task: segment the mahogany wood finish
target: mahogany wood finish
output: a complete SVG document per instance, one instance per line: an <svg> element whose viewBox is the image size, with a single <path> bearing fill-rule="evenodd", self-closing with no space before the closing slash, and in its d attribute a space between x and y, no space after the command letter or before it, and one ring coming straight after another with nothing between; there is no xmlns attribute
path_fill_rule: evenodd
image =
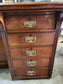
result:
<svg viewBox="0 0 63 84"><path fill-rule="evenodd" d="M0 9L1 15L0 14L1 19L2 20L0 20L2 24L4 29L3 28L2 33L1 31L3 41L7 55L8 61L9 66L11 74L13 80L18 79L22 79L45 78L50 78L52 74L53 67L54 61L55 53L57 42L58 37L61 23L62 23L63 19L63 3L57 2L33 2L29 3L23 3L3 4L0 5ZM25 25L24 23L25 21ZM26 24L26 28L25 26Z"/></svg>
<svg viewBox="0 0 63 84"><path fill-rule="evenodd" d="M21 78L25 79L30 78L30 79L33 78L43 78L48 77L48 67L42 68L44 67L34 67L36 68L32 67L34 68L23 68L25 69L21 68L15 69L15 73L16 79L20 79ZM36 75L30 76L27 75L27 71L32 71L30 70L35 71L36 71Z"/></svg>
<svg viewBox="0 0 63 84"><path fill-rule="evenodd" d="M2 40L1 31L0 33L0 67L3 67L7 65L7 59L4 47Z"/></svg>
<svg viewBox="0 0 63 84"><path fill-rule="evenodd" d="M52 51L53 48L50 46L49 47L29 47L29 48L25 48L25 47L19 48L18 46L17 48L10 48L10 53L12 58L14 59L15 58L15 59L33 59L34 58L34 59L38 59L40 57L40 58L50 58L51 57ZM29 56L26 54L26 51L36 51L36 54L34 54L34 56ZM25 48L25 49L24 48ZM16 53L15 52L16 52Z"/></svg>
<svg viewBox="0 0 63 84"><path fill-rule="evenodd" d="M54 38L55 32L50 32L44 33L45 32L41 33L30 33L16 34L7 34L8 44L10 46L24 46L33 45L31 46L36 45L52 45L54 41ZM36 38L36 42L30 43L26 42L25 39L25 38L29 37L37 37ZM31 35L32 36L30 36L30 35Z"/></svg>
<svg viewBox="0 0 63 84"><path fill-rule="evenodd" d="M53 12L52 13L48 12L44 12L44 14L42 13L43 14L39 13L42 15L37 15L37 13L35 14L33 14L33 17L31 14L27 15L23 15L25 14L21 15L21 13L18 17L18 15L16 16L12 15L9 17L10 16L5 17L5 19L7 31L12 30L20 30L25 29L23 30L28 29L26 30L31 29L44 29L42 28L46 29L44 28L53 29L55 28L55 16ZM29 28L31 27L26 27L23 25L25 21L30 21L28 20L35 21L36 21L36 26ZM46 24L47 25L44 24L45 22ZM49 23L50 23L50 24L49 25ZM9 26L9 24L10 24L10 25Z"/></svg>
<svg viewBox="0 0 63 84"><path fill-rule="evenodd" d="M21 59L23 60L15 60L11 61L13 62L14 69L16 66L16 68L21 67L27 67L27 65L28 67L27 62L31 62L31 59L27 60ZM50 59L32 59L32 62L36 62L36 65L34 66L43 66L44 67L49 66L49 63ZM30 66L29 65L29 67L30 67Z"/></svg>
<svg viewBox="0 0 63 84"><path fill-rule="evenodd" d="M2 30L2 24L0 22L0 67L7 67L7 58L6 53L4 48L4 44L3 44L1 32Z"/></svg>

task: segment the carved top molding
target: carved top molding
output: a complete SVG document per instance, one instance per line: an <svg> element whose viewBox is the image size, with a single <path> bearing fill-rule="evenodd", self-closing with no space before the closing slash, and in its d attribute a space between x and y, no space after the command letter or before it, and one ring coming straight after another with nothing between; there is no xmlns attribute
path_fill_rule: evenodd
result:
<svg viewBox="0 0 63 84"><path fill-rule="evenodd" d="M28 2L24 3L26 2L23 2L19 3L14 3L10 4L12 3L8 4L0 4L0 11L4 11L2 12L6 11L10 11L17 10L15 11L19 10L23 10L21 9L28 10L33 10L31 9L38 10L44 10L57 11L62 11L63 9L63 2Z"/></svg>

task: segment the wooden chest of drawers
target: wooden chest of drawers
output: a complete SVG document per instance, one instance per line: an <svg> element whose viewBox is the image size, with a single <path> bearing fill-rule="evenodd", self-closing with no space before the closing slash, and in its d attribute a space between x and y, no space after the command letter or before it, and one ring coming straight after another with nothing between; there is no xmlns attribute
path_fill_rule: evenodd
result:
<svg viewBox="0 0 63 84"><path fill-rule="evenodd" d="M9 9L7 8L4 9L3 7L2 11L3 15L2 14L0 15L2 24L3 24L4 30L2 30L2 36L3 40L6 50L8 57L8 62L12 77L13 81L15 79L23 79L40 78L50 78L52 73L53 66L55 53L57 41L60 27L62 22L63 16L63 14L61 8L60 9L58 5L59 5L58 3L55 9L53 5L55 5L56 4L52 3L52 9L47 9L48 6L49 8L51 3L45 3L49 5L45 7L47 8L45 10L44 8L45 2L44 4L40 2L41 3L37 3L33 2L35 3L26 3L6 5L7 7L8 5ZM3 6L5 7L5 5ZM14 10L13 8L14 6ZM59 8L59 10L57 9Z"/></svg>

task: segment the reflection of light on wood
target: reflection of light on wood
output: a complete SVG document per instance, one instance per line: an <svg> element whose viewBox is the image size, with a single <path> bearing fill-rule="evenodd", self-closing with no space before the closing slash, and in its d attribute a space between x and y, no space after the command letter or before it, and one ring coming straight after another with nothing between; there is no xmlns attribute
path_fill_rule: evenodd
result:
<svg viewBox="0 0 63 84"><path fill-rule="evenodd" d="M3 17L1 13L0 14L0 21L2 24L5 30L5 26Z"/></svg>

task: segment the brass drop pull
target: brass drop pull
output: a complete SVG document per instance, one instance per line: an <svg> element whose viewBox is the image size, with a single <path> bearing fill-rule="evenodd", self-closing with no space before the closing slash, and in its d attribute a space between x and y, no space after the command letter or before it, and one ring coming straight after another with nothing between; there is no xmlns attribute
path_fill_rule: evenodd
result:
<svg viewBox="0 0 63 84"><path fill-rule="evenodd" d="M31 43L36 42L36 37L25 37L25 42Z"/></svg>
<svg viewBox="0 0 63 84"><path fill-rule="evenodd" d="M29 71L28 70L27 75L31 76L36 75L36 72L34 71Z"/></svg>
<svg viewBox="0 0 63 84"><path fill-rule="evenodd" d="M26 51L26 55L28 56L32 56L36 55L36 51L31 51L33 50L29 51Z"/></svg>
<svg viewBox="0 0 63 84"><path fill-rule="evenodd" d="M36 21L25 21L24 24L25 27L29 27L29 28L37 26L36 25Z"/></svg>
<svg viewBox="0 0 63 84"><path fill-rule="evenodd" d="M27 61L27 66L35 66L36 64L36 62L34 61L29 61L28 63Z"/></svg>

